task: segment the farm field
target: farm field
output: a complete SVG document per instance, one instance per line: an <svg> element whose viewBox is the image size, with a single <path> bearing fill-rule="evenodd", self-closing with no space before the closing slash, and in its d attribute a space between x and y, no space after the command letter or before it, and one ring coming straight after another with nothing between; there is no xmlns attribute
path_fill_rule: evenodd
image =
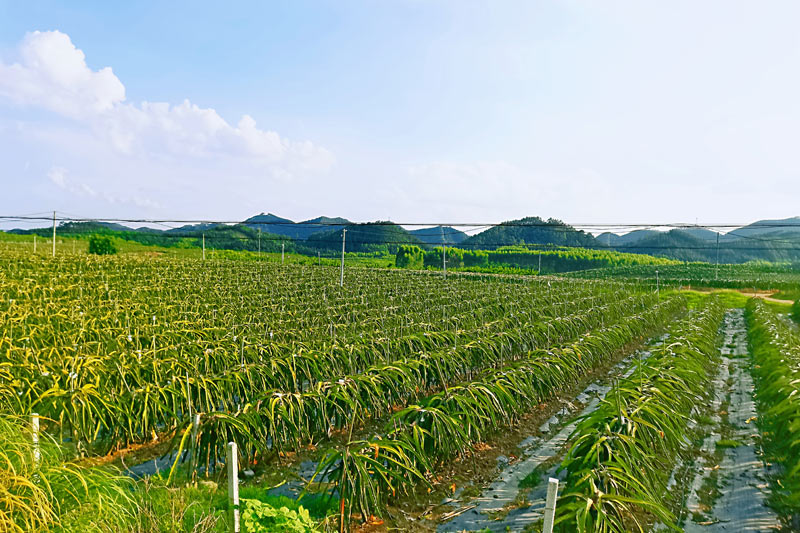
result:
<svg viewBox="0 0 800 533"><path fill-rule="evenodd" d="M556 516L558 531L649 531L662 527L711 530L731 520L732 498L746 496L760 527L791 529L798 516L796 380L798 333L789 316L755 299L745 304L716 294L658 291L623 271L619 279L539 276L502 276L362 268L345 270L323 265L135 254L99 257L79 253L35 256L12 247L0 254L0 465L0 529L14 531L230 531L229 443L235 442L242 531L260 531L248 517L265 516L295 530L534 531L541 527L547 477L562 481ZM709 267L658 265L675 269L670 288L702 285ZM793 290L795 273L775 269L761 278L765 289ZM742 463L758 482L726 489ZM33 417L38 416L38 445L33 440ZM696 274L694 284L677 281Z"/></svg>
<svg viewBox="0 0 800 533"><path fill-rule="evenodd" d="M767 263L737 264L684 263L677 265L647 265L625 266L578 271L569 273L568 277L584 279L625 279L651 286L691 288L719 288L780 291L784 290L795 291L800 283L800 271L788 264L771 264Z"/></svg>

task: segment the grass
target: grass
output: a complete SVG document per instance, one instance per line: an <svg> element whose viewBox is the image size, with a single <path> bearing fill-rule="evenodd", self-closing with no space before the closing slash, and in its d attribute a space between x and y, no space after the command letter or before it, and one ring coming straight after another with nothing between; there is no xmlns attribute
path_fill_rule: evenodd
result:
<svg viewBox="0 0 800 533"><path fill-rule="evenodd" d="M782 290L772 295L772 297L776 299L787 300L795 301L800 300L800 288L795 289L788 289Z"/></svg>
<svg viewBox="0 0 800 533"><path fill-rule="evenodd" d="M65 532L76 531L115 531L134 515L130 491L132 480L100 468L85 468L66 461L62 451L46 433L41 432L38 453L32 442L30 419L2 414L0 420L0 512L0 531L18 532L51 529Z"/></svg>
<svg viewBox="0 0 800 533"><path fill-rule="evenodd" d="M716 449L725 449L736 448L743 445L743 444L737 441L730 439L722 439L716 443Z"/></svg>
<svg viewBox="0 0 800 533"><path fill-rule="evenodd" d="M719 303L727 309L744 308L751 297L749 293L728 289L720 289L709 291L701 291L690 289L679 290L677 289L672 289L662 292L662 297L679 294L685 297L690 310L702 305L708 298L712 294L717 296ZM792 312L792 305L783 303L768 301L765 300L765 304L771 309L777 313L786 314Z"/></svg>
<svg viewBox="0 0 800 533"><path fill-rule="evenodd" d="M687 305L691 310L700 306L713 294L717 297L717 301L725 308L743 308L750 297L736 290L724 289L709 291L702 291L685 289L683 290L672 289L662 292L662 297L678 294L682 295L687 301Z"/></svg>

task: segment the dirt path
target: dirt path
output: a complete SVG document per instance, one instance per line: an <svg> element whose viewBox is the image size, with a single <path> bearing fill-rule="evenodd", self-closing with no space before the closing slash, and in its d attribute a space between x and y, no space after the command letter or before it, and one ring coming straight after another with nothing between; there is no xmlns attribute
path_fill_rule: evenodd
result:
<svg viewBox="0 0 800 533"><path fill-rule="evenodd" d="M479 496L462 508L472 507L437 528L438 533L482 530L497 531L520 531L542 519L546 493L546 483L540 482L530 489L520 489L520 482L537 469L541 470L541 479L545 481L549 477L554 477L560 458L566 450L569 437L577 424L578 415L584 415L593 412L610 389L613 379L621 375L626 376L633 372L638 359L646 359L650 354L649 350L639 350L619 363L603 378L592 383L571 402L572 409L565 408L543 424L539 429L541 436L531 436L520 443L520 455L523 459L506 467L492 484ZM459 502L452 502L457 506L463 505ZM663 337L654 342L663 342Z"/></svg>
<svg viewBox="0 0 800 533"><path fill-rule="evenodd" d="M755 423L757 415L753 398L754 385L748 369L747 333L742 309L728 311L723 324L722 369L715 382L717 389L712 408L711 431L704 441L696 466L697 472L686 505L689 514L684 525L685 532L760 532L778 530L781 525L776 515L766 504L767 491L766 470L760 458L759 433Z"/></svg>

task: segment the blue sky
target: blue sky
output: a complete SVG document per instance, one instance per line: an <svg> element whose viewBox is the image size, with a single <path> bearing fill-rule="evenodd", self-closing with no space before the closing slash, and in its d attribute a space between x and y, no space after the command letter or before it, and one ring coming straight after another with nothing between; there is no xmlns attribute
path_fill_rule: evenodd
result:
<svg viewBox="0 0 800 533"><path fill-rule="evenodd" d="M796 140L800 114L800 38L795 27L800 8L795 2L508 1L428 0L339 2L0 2L0 147L3 215L56 210L81 216L240 219L264 210L299 220L323 214L361 220L497 222L531 214L575 222L738 222L797 215L800 169Z"/></svg>

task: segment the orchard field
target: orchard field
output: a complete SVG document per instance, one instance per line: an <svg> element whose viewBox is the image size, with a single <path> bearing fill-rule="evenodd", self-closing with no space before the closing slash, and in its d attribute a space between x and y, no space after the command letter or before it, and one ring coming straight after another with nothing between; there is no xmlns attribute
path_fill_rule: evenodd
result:
<svg viewBox="0 0 800 533"><path fill-rule="evenodd" d="M417 531L541 531L547 477L560 479L556 531L711 530L736 519L744 531L799 527L800 426L798 333L788 306L710 293L683 295L682 286L733 287L736 275L746 288L758 272L720 268L711 284L708 268L669 264L646 268L671 269L665 286L653 287L637 267L622 267L619 278L589 270L578 277L480 275L395 269L347 268L218 257L160 257L144 252L98 258L78 251L49 257L11 248L0 253L0 531L230 531L234 520L228 471L237 464L240 531L410 530ZM797 290L797 275L789 271L760 276L759 289ZM758 483L737 484L727 477L743 465ZM730 503L744 497L754 505L745 514Z"/></svg>

